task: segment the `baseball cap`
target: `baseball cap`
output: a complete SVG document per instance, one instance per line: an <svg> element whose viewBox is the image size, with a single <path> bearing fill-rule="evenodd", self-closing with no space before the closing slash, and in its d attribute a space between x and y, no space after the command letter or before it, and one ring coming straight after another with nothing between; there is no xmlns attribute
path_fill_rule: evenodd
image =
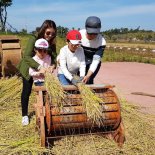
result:
<svg viewBox="0 0 155 155"><path fill-rule="evenodd" d="M71 40L69 41L73 44L81 44L81 40L82 38L80 32L77 30L70 30L67 34L66 39Z"/></svg>
<svg viewBox="0 0 155 155"><path fill-rule="evenodd" d="M95 16L91 16L87 18L85 24L86 29L87 33L92 33L96 34L100 33L101 26L101 22L100 18L99 18Z"/></svg>
<svg viewBox="0 0 155 155"><path fill-rule="evenodd" d="M45 39L41 38L41 39L36 40L35 45L36 48L43 49L48 49L49 45L47 41Z"/></svg>

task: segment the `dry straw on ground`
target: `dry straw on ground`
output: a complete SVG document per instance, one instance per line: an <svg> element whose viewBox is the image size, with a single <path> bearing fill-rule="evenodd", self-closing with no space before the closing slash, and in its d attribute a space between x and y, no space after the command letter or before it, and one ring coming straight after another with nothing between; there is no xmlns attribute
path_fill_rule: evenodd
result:
<svg viewBox="0 0 155 155"><path fill-rule="evenodd" d="M24 128L21 124L21 106L20 108L21 83L22 83L20 79L16 77L13 77L9 79L0 79L0 98L2 102L0 102L0 154L5 155L40 155L45 154L66 155L128 155L153 155L155 146L155 131L154 126L151 126L152 122L147 118L155 119L155 117L145 114L141 114L136 107L128 103L124 99L120 100L122 113L121 113L125 128L126 141L124 144L122 149L118 148L116 144L111 140L103 138L101 135L80 136L66 137L55 141L53 148L49 149L43 148L40 147L39 138L38 132L35 131L35 115L32 115L34 111L33 105L36 97L33 91L30 98L29 110L30 118L30 124ZM13 91L17 92L13 97Z"/></svg>

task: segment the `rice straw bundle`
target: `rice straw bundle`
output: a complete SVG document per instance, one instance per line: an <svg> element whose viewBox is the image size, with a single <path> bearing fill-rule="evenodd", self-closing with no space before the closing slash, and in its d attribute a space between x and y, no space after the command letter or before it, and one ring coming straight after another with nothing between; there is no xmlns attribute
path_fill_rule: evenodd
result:
<svg viewBox="0 0 155 155"><path fill-rule="evenodd" d="M63 101L65 98L65 92L62 87L62 86L57 78L52 74L48 72L46 72L45 75L45 86L47 90L47 91L49 94L52 100L52 102L56 107L60 108L61 107L62 109L63 104L62 106Z"/></svg>
<svg viewBox="0 0 155 155"><path fill-rule="evenodd" d="M101 98L100 98L94 93L93 93L91 89L82 83L78 83L78 88L79 90L83 101L83 105L86 111L87 115L87 116L91 121L99 126L102 124L102 116L103 118L102 110L102 106L99 104L104 102L103 101Z"/></svg>

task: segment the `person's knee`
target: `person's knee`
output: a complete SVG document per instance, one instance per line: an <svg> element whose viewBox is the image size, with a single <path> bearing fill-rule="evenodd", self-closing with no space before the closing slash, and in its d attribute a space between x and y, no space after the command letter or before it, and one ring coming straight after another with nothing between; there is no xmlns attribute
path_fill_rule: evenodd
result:
<svg viewBox="0 0 155 155"><path fill-rule="evenodd" d="M63 79L61 79L60 82L62 85L69 85L69 82L67 80Z"/></svg>
<svg viewBox="0 0 155 155"><path fill-rule="evenodd" d="M59 74L58 77L59 80L62 85L69 85L70 83L69 82L63 74Z"/></svg>

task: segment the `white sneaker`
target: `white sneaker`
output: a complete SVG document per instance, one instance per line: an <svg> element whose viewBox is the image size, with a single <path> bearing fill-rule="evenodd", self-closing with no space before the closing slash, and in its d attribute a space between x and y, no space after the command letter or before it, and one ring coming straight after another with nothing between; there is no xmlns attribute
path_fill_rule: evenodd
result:
<svg viewBox="0 0 155 155"><path fill-rule="evenodd" d="M25 126L29 124L29 120L28 116L23 116L22 119L22 125Z"/></svg>

